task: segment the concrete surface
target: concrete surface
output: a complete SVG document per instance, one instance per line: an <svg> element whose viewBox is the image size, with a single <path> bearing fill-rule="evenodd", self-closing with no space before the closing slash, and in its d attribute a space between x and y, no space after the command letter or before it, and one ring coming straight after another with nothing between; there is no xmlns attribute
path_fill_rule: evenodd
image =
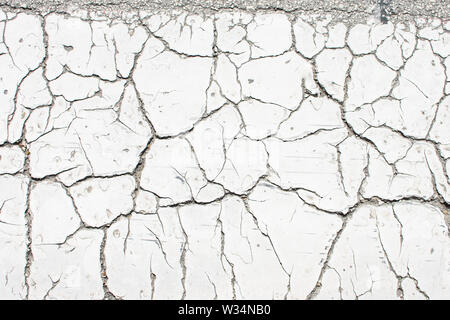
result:
<svg viewBox="0 0 450 320"><path fill-rule="evenodd" d="M78 0L68 1L46 0L36 1L38 0L1 0L0 4L36 10L40 10L50 8L57 10L63 10L68 7L94 8L99 7L103 8L108 7L118 6L122 8L145 9L171 9L175 8L182 9L201 9L199 8L216 10L227 9L243 9L250 10L271 9L289 12L300 11L304 11L315 12L319 11L330 12L347 12L352 13L363 12L370 13L376 6L388 8L392 15L434 16L443 17L448 17L450 1L444 0L421 0L417 1L413 0L307 0L195 0L133 0L129 1L111 0Z"/></svg>
<svg viewBox="0 0 450 320"><path fill-rule="evenodd" d="M450 190L450 26L447 2L394 1L390 3L313 1L279 2L266 11L269 2L243 2L230 9L228 2L172 2L163 8L158 2L134 2L130 5L97 5L73 2L70 8L54 2L29 1L2 6L0 14L0 299L450 299L450 247L449 226Z"/></svg>

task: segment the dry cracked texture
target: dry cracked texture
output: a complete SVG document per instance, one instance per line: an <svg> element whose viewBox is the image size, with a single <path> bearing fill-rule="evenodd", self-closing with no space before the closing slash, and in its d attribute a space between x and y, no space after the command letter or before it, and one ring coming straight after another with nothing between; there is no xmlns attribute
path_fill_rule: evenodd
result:
<svg viewBox="0 0 450 320"><path fill-rule="evenodd" d="M0 297L4 299L450 299L450 248L449 235L450 181L450 22L435 18L414 18L400 22L368 20L363 23L348 24L328 17L283 12L231 10L195 14L174 10L170 13L130 12L117 19L86 12L39 14L21 10L0 12Z"/></svg>

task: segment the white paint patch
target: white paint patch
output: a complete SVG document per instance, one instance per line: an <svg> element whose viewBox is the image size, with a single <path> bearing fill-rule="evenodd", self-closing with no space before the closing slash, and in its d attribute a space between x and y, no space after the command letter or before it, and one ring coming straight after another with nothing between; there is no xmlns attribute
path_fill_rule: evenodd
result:
<svg viewBox="0 0 450 320"><path fill-rule="evenodd" d="M438 19L382 23L372 20L353 25L325 17L257 11L221 10L209 15L175 11L171 15L149 11L131 12L122 19L92 15L82 11L68 15L54 13L44 16L27 13L0 13L0 299L330 299L450 299L450 240L449 235L450 177L450 40L449 26Z"/></svg>

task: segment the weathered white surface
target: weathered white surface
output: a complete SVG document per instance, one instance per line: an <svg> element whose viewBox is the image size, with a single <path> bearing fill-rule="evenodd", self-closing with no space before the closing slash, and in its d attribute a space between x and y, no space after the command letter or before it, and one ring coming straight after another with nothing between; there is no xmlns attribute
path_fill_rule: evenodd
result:
<svg viewBox="0 0 450 320"><path fill-rule="evenodd" d="M1 246L0 255L0 266L2 275L1 280L1 296L5 299L23 299L27 296L26 281L24 275L24 271L27 261L26 257L27 247L27 229L25 215L29 179L22 175L12 176L6 175L0 177L0 187L2 191L0 195L1 206L0 223L0 242Z"/></svg>
<svg viewBox="0 0 450 320"><path fill-rule="evenodd" d="M401 299L450 299L450 245L449 230L450 186L450 33L443 21L427 19L381 23L373 19L351 23L313 15L265 11L220 10L211 14L193 14L180 10L171 15L152 11L130 12L124 19L93 15L81 10L68 15L0 12L0 250L0 298L7 299Z"/></svg>
<svg viewBox="0 0 450 320"><path fill-rule="evenodd" d="M73 199L74 204L78 210L82 220L86 225L94 227L99 227L113 221L117 216L130 213L133 208L133 203L132 194L135 189L135 182L132 176L127 175L109 178L98 178L88 179L70 187L69 191Z"/></svg>

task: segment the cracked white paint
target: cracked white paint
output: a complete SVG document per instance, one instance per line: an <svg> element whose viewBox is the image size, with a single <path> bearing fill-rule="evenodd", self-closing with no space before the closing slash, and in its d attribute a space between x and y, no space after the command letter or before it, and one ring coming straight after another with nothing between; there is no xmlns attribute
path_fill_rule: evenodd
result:
<svg viewBox="0 0 450 320"><path fill-rule="evenodd" d="M299 15L285 12L224 10L204 15L175 10L170 13L131 12L119 19L78 10L70 15L0 12L0 298L7 299L442 299L450 298L450 242L449 235L450 181L450 43L449 22L422 18L381 23L372 19L357 24L333 20L332 16Z"/></svg>

